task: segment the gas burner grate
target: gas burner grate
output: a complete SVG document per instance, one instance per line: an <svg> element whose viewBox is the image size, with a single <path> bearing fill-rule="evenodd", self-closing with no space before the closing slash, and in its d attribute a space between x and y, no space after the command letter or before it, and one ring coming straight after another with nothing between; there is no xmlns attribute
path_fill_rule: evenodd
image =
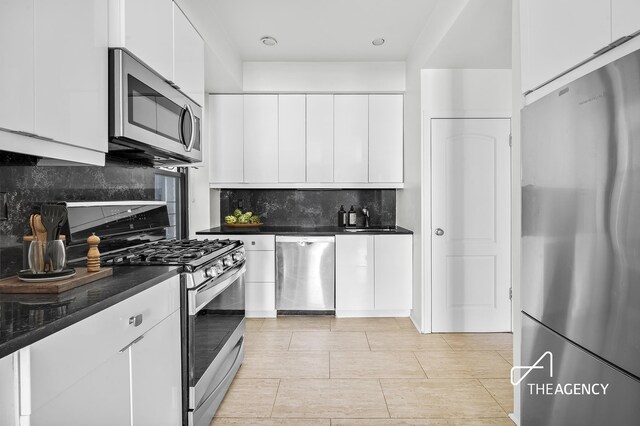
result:
<svg viewBox="0 0 640 426"><path fill-rule="evenodd" d="M101 258L101 263L106 266L115 265L184 265L210 255L214 255L219 251L230 245L235 244L235 241L225 240L194 240L165 240L146 244L104 255Z"/></svg>

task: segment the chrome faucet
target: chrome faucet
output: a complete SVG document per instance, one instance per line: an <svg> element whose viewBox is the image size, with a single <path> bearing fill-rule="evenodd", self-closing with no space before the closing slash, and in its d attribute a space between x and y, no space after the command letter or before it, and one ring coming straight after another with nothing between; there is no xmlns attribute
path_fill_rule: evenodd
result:
<svg viewBox="0 0 640 426"><path fill-rule="evenodd" d="M362 214L363 212L365 222L364 223L365 228L369 228L370 224L370 213L369 211L365 206L362 210Z"/></svg>

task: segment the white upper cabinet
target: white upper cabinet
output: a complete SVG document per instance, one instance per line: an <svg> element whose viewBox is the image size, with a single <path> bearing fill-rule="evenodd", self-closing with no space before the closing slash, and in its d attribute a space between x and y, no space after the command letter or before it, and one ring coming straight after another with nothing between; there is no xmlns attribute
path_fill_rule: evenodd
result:
<svg viewBox="0 0 640 426"><path fill-rule="evenodd" d="M592 0L588 1L578 0L522 0L521 5L522 84L522 91L526 92L532 90L591 57L593 53L611 44L611 0ZM626 1L638 3L635 0Z"/></svg>
<svg viewBox="0 0 640 426"><path fill-rule="evenodd" d="M35 133L66 143L101 152L106 152L108 147L108 106L107 3L99 0L77 0L65 1L35 0Z"/></svg>
<svg viewBox="0 0 640 426"><path fill-rule="evenodd" d="M306 181L305 170L306 144L306 113L305 106L306 102L305 95L300 94L290 95L279 95L279 113L278 117L279 135L279 144L278 148L279 154L279 182L302 182Z"/></svg>
<svg viewBox="0 0 640 426"><path fill-rule="evenodd" d="M398 94L376 95L371 94L369 98L369 182L382 183L401 183L403 179L403 96Z"/></svg>
<svg viewBox="0 0 640 426"><path fill-rule="evenodd" d="M198 33L187 18L174 2L173 8L174 12L174 30L173 37L174 47L173 52L174 82L180 89L183 92L201 106L204 106L204 42Z"/></svg>
<svg viewBox="0 0 640 426"><path fill-rule="evenodd" d="M1 0L0 5L0 128L11 131L0 133L0 143L3 150L82 163L104 165L104 153L108 148L108 8L105 0Z"/></svg>
<svg viewBox="0 0 640 426"><path fill-rule="evenodd" d="M307 105L306 116L306 133L307 141L306 164L306 181L314 183L328 183L333 182L334 130L334 116L333 112L334 104L334 96L325 94L315 95L309 94L306 98Z"/></svg>
<svg viewBox="0 0 640 426"><path fill-rule="evenodd" d="M211 158L211 187L226 188L256 187L295 188L401 188L403 184L403 94L360 95L305 94L248 94L244 95L211 95L210 134ZM244 100L244 105L240 105L239 96Z"/></svg>
<svg viewBox="0 0 640 426"><path fill-rule="evenodd" d="M209 159L210 181L218 183L241 183L245 180L243 175L244 163L244 119L244 95L210 95L209 100L209 118L208 122L210 138L209 143Z"/></svg>
<svg viewBox="0 0 640 426"><path fill-rule="evenodd" d="M636 0L611 0L612 20L612 39L614 41L622 37L630 35L640 30L640 1Z"/></svg>
<svg viewBox="0 0 640 426"><path fill-rule="evenodd" d="M110 15L109 20L109 43L111 47L122 47L126 48L155 71L168 80L173 81L173 21L174 17L173 4L172 0L109 0Z"/></svg>
<svg viewBox="0 0 640 426"><path fill-rule="evenodd" d="M34 0L0 0L0 128L35 133L34 120L35 113L34 76Z"/></svg>
<svg viewBox="0 0 640 426"><path fill-rule="evenodd" d="M278 183L278 95L267 95L244 95L244 183Z"/></svg>
<svg viewBox="0 0 640 426"><path fill-rule="evenodd" d="M368 107L368 95L334 95L334 182L363 183L368 182L368 140L369 136Z"/></svg>

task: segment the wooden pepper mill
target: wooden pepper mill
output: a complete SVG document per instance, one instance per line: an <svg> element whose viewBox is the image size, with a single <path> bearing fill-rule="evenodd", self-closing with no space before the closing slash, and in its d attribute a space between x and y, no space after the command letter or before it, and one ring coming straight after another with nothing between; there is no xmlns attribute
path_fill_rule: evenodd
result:
<svg viewBox="0 0 640 426"><path fill-rule="evenodd" d="M94 234L92 236L88 237L87 241L89 248L87 255L87 272L100 272L100 253L98 249L98 245L100 242L100 238Z"/></svg>

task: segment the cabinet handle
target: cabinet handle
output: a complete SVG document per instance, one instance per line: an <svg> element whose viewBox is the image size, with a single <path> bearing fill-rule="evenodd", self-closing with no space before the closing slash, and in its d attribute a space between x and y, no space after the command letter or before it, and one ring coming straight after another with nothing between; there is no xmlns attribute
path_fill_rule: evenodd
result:
<svg viewBox="0 0 640 426"><path fill-rule="evenodd" d="M136 327L142 324L143 320L143 316L142 314L138 314L129 318L129 323L131 326L131 324L135 326L133 327Z"/></svg>
<svg viewBox="0 0 640 426"><path fill-rule="evenodd" d="M141 335L123 348L118 352L123 352L127 350L130 347L141 341L144 337L144 335Z"/></svg>

